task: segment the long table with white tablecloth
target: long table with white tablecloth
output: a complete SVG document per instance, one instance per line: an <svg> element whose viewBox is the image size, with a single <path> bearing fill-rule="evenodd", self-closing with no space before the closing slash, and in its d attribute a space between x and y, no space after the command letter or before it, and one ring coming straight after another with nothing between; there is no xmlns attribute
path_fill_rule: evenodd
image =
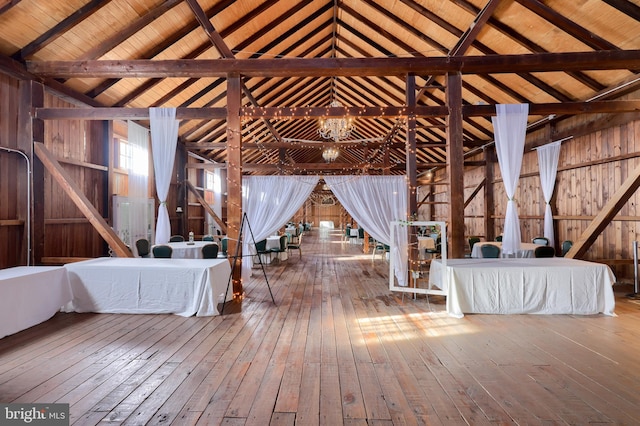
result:
<svg viewBox="0 0 640 426"><path fill-rule="evenodd" d="M228 259L166 259L144 258L100 258L65 265L74 299L65 307L65 311L111 313L172 313L183 316L209 316L218 315L218 304L233 299L232 286L228 284L231 269Z"/></svg>
<svg viewBox="0 0 640 426"><path fill-rule="evenodd" d="M587 315L601 313L614 316L615 300L612 286L616 279L608 265L566 258L514 258L512 259L448 259L445 266L440 259L432 261L429 276L429 283L443 289L447 296L446 304L449 315L456 317L462 317L464 313L528 314L576 314Z"/></svg>
<svg viewBox="0 0 640 426"><path fill-rule="evenodd" d="M71 292L66 268L60 267L34 266L21 266L0 270L0 338L21 331L50 319L60 308L71 300Z"/></svg>

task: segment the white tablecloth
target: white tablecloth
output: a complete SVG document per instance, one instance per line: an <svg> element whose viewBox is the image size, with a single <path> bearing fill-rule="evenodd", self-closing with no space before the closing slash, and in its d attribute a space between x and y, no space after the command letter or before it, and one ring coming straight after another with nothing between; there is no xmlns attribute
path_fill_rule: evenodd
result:
<svg viewBox="0 0 640 426"><path fill-rule="evenodd" d="M334 222L332 221L320 221L319 223L319 227L325 229L334 229Z"/></svg>
<svg viewBox="0 0 640 426"><path fill-rule="evenodd" d="M535 248L539 246L538 244L528 243L522 242L520 246L520 250L516 253L515 258L533 258L534 254ZM500 255L502 257L506 257L502 252L502 242L479 242L475 243L471 253L471 258L482 258L481 246L488 244L499 246L501 250Z"/></svg>
<svg viewBox="0 0 640 426"><path fill-rule="evenodd" d="M73 296L73 301L64 309L68 311L110 313L172 313L184 316L211 316L219 314L217 304L233 299L232 284L224 298L231 270L228 259L165 259L143 258L99 258L66 265Z"/></svg>
<svg viewBox="0 0 640 426"><path fill-rule="evenodd" d="M0 338L15 333L43 322L49 319L67 303L71 300L71 292L66 268L60 267L32 266L22 266L0 270Z"/></svg>
<svg viewBox="0 0 640 426"><path fill-rule="evenodd" d="M615 301L612 287L615 281L615 277L608 265L565 258L536 258L514 259L448 259L445 269L441 260L434 260L431 264L429 282L445 290L447 297L446 304L449 315L462 318L463 313L528 314L576 314L587 315L601 313L614 316Z"/></svg>
<svg viewBox="0 0 640 426"><path fill-rule="evenodd" d="M177 259L203 259L201 250L204 245L215 243L210 241L195 241L192 245L185 241L186 242L172 242L165 244L172 248L172 258Z"/></svg>

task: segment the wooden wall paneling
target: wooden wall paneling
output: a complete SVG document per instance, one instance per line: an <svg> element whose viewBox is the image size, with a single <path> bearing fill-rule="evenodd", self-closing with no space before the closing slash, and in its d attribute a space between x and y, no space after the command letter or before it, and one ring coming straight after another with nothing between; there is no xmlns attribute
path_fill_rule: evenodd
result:
<svg viewBox="0 0 640 426"><path fill-rule="evenodd" d="M27 204L24 191L26 190L25 161L19 154L0 150L0 180L3 184L0 193L0 254L0 268L8 267L26 264L26 241L25 224ZM24 112L31 104L21 105L30 101L22 96L21 88L17 81L7 76L0 75L0 146L29 153L29 149L25 150L19 139L20 133L18 129L24 116L19 114L19 109ZM11 108L16 105L15 98L20 100L18 108Z"/></svg>
<svg viewBox="0 0 640 426"><path fill-rule="evenodd" d="M78 207L113 250L116 255L120 257L132 257L132 254L126 246L104 219L86 196L82 192L80 187L73 181L72 176L67 173L60 165L52 154L46 148L44 144L40 143L36 143L34 147L37 155L50 173L64 190L70 198L72 198Z"/></svg>

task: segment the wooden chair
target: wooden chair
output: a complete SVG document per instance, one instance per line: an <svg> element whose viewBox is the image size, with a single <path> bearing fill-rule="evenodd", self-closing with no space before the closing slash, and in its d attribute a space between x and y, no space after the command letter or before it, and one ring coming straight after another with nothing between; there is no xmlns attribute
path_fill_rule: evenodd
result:
<svg viewBox="0 0 640 426"><path fill-rule="evenodd" d="M204 259L216 259L218 256L219 248L218 244L214 243L210 243L212 244L207 244L202 247L201 249L202 255Z"/></svg>
<svg viewBox="0 0 640 426"><path fill-rule="evenodd" d="M185 240L183 236L181 235L174 235L170 237L169 242L184 242Z"/></svg>
<svg viewBox="0 0 640 426"><path fill-rule="evenodd" d="M482 257L485 258L499 258L500 256L500 249L501 248L496 245L490 244L483 244L481 247Z"/></svg>
<svg viewBox="0 0 640 426"><path fill-rule="evenodd" d="M541 237L539 236L532 239L532 243L542 245L548 246L549 244L549 239L545 237Z"/></svg>
<svg viewBox="0 0 640 426"><path fill-rule="evenodd" d="M139 256L145 258L149 257L150 253L150 244L148 240L143 238L136 240L135 245Z"/></svg>
<svg viewBox="0 0 640 426"><path fill-rule="evenodd" d="M154 258L171 258L172 256L172 249L170 246L164 245L155 245L152 250Z"/></svg>
<svg viewBox="0 0 640 426"><path fill-rule="evenodd" d="M555 257L555 251L554 247L548 246L538 246L534 251L534 257L537 258L550 258Z"/></svg>

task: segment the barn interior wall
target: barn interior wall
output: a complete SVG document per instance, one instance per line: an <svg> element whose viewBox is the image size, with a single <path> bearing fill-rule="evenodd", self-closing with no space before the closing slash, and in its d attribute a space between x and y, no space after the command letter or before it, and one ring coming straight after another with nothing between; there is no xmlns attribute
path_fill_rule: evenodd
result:
<svg viewBox="0 0 640 426"><path fill-rule="evenodd" d="M563 120L555 125L554 134L576 135L571 139L562 142L554 195L551 203L554 219L556 251L564 240L576 241L610 198L627 178L640 164L640 113L628 114L583 114ZM640 211L636 207L640 201L640 192L632 195L612 221L598 237L582 258L609 264L620 281L633 280L633 241L637 241L640 230ZM543 234L544 211L545 205L540 184L538 160L536 151L526 147L516 197L523 241L529 241L534 237ZM494 205L487 210L493 212L495 223L494 233L499 236L502 232L507 200L498 163L493 163L494 179L488 183L494 192ZM484 219L484 192L480 191L465 209L465 236L477 235L485 238ZM465 201L486 175L483 167L473 166L465 169ZM441 219L447 217L445 206L435 205L436 215ZM448 199L446 189L436 193L436 198L441 201ZM625 95L624 99L638 99L640 92ZM540 134L530 134L527 139L528 143L539 138ZM484 160L482 153L467 160ZM539 131L549 133L549 129Z"/></svg>

